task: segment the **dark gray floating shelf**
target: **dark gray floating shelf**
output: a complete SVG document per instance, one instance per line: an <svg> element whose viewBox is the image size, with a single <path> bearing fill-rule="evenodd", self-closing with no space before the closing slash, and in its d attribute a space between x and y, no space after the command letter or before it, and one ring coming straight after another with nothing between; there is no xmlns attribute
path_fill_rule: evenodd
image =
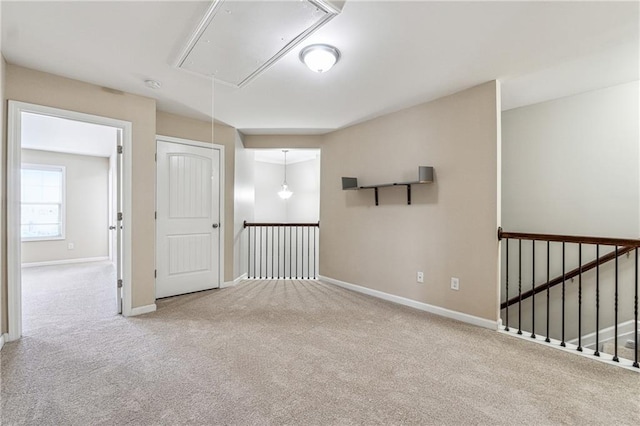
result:
<svg viewBox="0 0 640 426"><path fill-rule="evenodd" d="M419 184L428 184L433 182L433 167L429 166L418 166L418 181L378 184L374 185L358 186L357 178L351 177L342 177L342 190L374 189L375 199L375 205L379 206L378 192L378 188L398 186L405 186L407 189L407 204L411 205L411 186Z"/></svg>

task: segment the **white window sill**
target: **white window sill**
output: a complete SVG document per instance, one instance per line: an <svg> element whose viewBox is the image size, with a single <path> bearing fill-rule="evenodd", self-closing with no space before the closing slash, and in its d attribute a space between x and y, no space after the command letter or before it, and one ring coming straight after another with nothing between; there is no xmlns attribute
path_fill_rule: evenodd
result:
<svg viewBox="0 0 640 426"><path fill-rule="evenodd" d="M20 240L23 242L35 242L50 241L54 241L65 240L65 236L62 236L58 237L43 237L23 238Z"/></svg>

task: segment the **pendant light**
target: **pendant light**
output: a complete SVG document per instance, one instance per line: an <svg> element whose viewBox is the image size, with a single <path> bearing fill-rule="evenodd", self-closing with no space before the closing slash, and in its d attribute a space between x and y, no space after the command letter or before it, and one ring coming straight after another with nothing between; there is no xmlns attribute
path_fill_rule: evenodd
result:
<svg viewBox="0 0 640 426"><path fill-rule="evenodd" d="M286 168L287 166L286 157L288 150L283 150L284 156L284 179L283 184L280 191L278 193L279 197L284 200L285 200L289 199L292 195L293 194L288 188L288 186L286 180Z"/></svg>

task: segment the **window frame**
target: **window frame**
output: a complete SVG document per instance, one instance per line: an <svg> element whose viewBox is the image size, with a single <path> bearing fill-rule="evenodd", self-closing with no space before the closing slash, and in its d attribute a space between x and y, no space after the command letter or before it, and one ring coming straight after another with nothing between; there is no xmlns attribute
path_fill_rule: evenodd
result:
<svg viewBox="0 0 640 426"><path fill-rule="evenodd" d="M61 180L60 215L60 235L56 236L26 237L22 237L22 223L20 223L20 234L21 242L44 241L58 241L66 239L66 167L61 165L42 164L30 163L21 163L20 174L22 175L22 170L26 169L28 170L51 171L61 172ZM20 207L21 211L24 204L59 204L57 203L25 203L21 196L20 201ZM20 189L22 192L22 176L21 177Z"/></svg>

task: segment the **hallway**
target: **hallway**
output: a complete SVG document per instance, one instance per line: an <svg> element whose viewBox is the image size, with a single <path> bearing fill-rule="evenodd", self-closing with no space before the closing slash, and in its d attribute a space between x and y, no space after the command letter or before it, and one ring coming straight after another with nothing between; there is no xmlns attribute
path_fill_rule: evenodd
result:
<svg viewBox="0 0 640 426"><path fill-rule="evenodd" d="M109 299L112 290L89 293L84 308L76 310L82 291L65 285L59 290L67 306L48 307L44 291L38 304L50 319L29 321L29 330L20 341L7 343L2 352L2 424L136 424L236 424L240 425L313 424L629 424L640 415L640 404L635 393L640 383L639 374L537 345L498 333L359 294L320 281L245 281L231 288L201 292L159 300L157 312L131 318L116 316ZM77 276L86 283L97 277L109 277L112 272L104 264L85 265ZM57 275L51 270L38 272L40 288Z"/></svg>

